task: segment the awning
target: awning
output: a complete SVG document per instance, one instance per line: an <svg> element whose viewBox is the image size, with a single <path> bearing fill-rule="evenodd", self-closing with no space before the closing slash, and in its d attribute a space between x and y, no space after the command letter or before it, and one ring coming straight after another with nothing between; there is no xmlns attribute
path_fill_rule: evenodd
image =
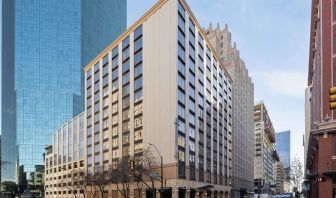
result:
<svg viewBox="0 0 336 198"><path fill-rule="evenodd" d="M197 190L201 191L204 190L208 190L214 188L214 186L212 185L207 185L203 186L197 187Z"/></svg>
<svg viewBox="0 0 336 198"><path fill-rule="evenodd" d="M336 170L327 170L329 171L325 171L323 174L323 175L328 177L332 177L336 176Z"/></svg>

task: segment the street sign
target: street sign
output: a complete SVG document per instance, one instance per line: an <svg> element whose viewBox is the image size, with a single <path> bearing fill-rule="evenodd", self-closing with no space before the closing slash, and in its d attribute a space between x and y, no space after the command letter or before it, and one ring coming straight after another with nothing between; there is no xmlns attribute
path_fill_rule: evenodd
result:
<svg viewBox="0 0 336 198"><path fill-rule="evenodd" d="M150 177L158 180L162 177L161 176L159 173L153 172L149 174Z"/></svg>

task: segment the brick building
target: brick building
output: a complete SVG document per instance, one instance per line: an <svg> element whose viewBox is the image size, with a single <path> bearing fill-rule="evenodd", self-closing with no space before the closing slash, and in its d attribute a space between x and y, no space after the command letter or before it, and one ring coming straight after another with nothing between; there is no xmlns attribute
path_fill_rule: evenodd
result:
<svg viewBox="0 0 336 198"><path fill-rule="evenodd" d="M336 77L334 77L336 62L336 33L336 2L331 0L312 0L311 23L311 33L310 40L309 61L308 86L306 93L306 130L305 153L305 184L304 188L307 192L307 197L319 197L328 198L335 197L336 193L335 179L336 173L336 151L335 146L336 140L335 136L336 126L336 112L331 110L329 106L329 89L336 85Z"/></svg>

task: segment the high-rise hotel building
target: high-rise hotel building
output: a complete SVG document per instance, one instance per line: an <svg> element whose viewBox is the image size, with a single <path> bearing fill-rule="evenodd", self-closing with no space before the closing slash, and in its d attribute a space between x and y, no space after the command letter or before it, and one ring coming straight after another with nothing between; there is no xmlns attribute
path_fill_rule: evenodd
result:
<svg viewBox="0 0 336 198"><path fill-rule="evenodd" d="M256 104L254 108L255 137L255 149L254 168L254 172L255 192L258 194L270 195L276 193L276 164L279 160L279 156L276 150L275 144L276 138L274 129L266 107L264 103L260 102L261 103Z"/></svg>
<svg viewBox="0 0 336 198"><path fill-rule="evenodd" d="M233 158L233 180L232 197L240 198L244 194L253 197L254 191L254 165L253 161L254 157L254 122L253 118L254 106L254 85L250 77L245 63L241 57L239 51L236 46L236 43L232 43L231 38L231 34L226 24L224 29L221 29L219 23L215 29L210 23L210 27L205 30L210 41L216 50L220 57L223 65L227 69L233 80L233 148L232 152Z"/></svg>
<svg viewBox="0 0 336 198"><path fill-rule="evenodd" d="M173 196L184 195L188 193L192 197L204 195L219 197L230 197L232 174L232 81L229 75L220 62L218 57L192 12L184 0L161 0L89 64L85 69L85 89L84 140L76 139L78 141L84 141L84 156L76 156L83 159L84 167L88 173L94 174L98 167L105 167L117 163L119 159L131 156L141 156L144 149L148 148L150 143L156 146L162 155L164 166L163 176L167 181L167 186L172 188ZM49 180L55 178L62 178L65 173L61 167L75 164L80 168L80 161L73 162L74 157L60 159L56 160L57 153L69 149L65 139L69 139L70 134L58 133L58 138L54 138L54 143L45 161L50 163L46 170L47 197L63 194L64 188L52 184L55 180ZM116 193L112 186L107 190L112 193ZM157 188L161 185L156 181ZM71 157L75 152L70 152Z"/></svg>

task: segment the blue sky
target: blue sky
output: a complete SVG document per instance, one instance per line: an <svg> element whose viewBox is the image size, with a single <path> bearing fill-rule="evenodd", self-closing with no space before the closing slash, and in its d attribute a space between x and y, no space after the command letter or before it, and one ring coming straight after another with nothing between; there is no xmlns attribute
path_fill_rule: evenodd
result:
<svg viewBox="0 0 336 198"><path fill-rule="evenodd" d="M307 72L309 39L310 17L310 1L304 0L234 0L187 0L195 15L203 27L207 27L211 21L215 26L218 21L223 29L224 24L228 24L229 28L232 33L232 40L236 42L242 58L245 60L248 69L255 85L255 102L263 100L268 108L275 130L279 132L290 129L292 133L291 140L292 149L291 152L292 157L297 156L303 159L303 148L302 144L304 129L304 89L307 83ZM128 25L132 24L148 10L158 0L128 0Z"/></svg>

